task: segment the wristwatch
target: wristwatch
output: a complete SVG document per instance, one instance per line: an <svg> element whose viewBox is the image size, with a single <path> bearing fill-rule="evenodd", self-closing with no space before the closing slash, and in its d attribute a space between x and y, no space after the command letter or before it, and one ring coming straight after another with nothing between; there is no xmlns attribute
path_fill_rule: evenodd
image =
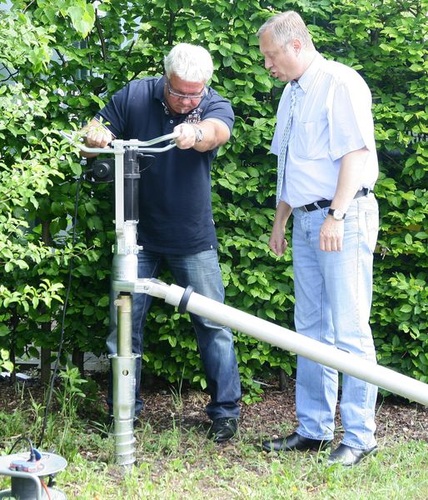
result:
<svg viewBox="0 0 428 500"><path fill-rule="evenodd" d="M198 143L202 141L203 139L203 133L202 129L196 126L194 126L195 134L195 142Z"/></svg>
<svg viewBox="0 0 428 500"><path fill-rule="evenodd" d="M340 221L344 219L345 219L346 213L338 209L335 209L329 208L328 213L328 215L331 215L336 221Z"/></svg>

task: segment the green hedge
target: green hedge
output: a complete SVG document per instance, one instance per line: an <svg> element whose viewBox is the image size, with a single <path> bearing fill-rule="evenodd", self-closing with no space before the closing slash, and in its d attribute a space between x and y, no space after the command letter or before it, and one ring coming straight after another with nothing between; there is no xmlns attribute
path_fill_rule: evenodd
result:
<svg viewBox="0 0 428 500"><path fill-rule="evenodd" d="M264 69L255 32L274 11L290 8L300 11L310 26L317 48L327 56L343 62L360 71L372 89L381 172L376 190L381 212L381 229L376 257L372 325L380 363L421 380L428 380L427 335L427 147L427 62L426 57L427 1L366 1L274 2L205 0L195 4L189 0L144 0L104 2L97 18L91 5L83 1L36 1L30 4L14 0L12 13L0 12L0 60L4 66L2 74L16 85L2 84L0 98L1 179L0 226L0 347L22 354L30 344L55 349L60 339L64 303L66 307L64 338L65 353L75 350L103 352L108 320L108 294L111 247L114 239L112 186L78 181L85 167L57 131L78 129L118 89L130 80L162 71L163 57L174 43L184 41L203 44L213 54L216 70L212 85L232 101L237 118L232 140L221 150L213 169L213 202L228 305L293 329L293 282L290 253L279 260L270 253L267 245L274 213L275 159L268 153L275 122L275 112L283 84L273 81ZM175 383L183 378L203 387L205 383L189 319L156 300L146 328L144 370ZM256 395L259 381L280 368L292 375L296 357L236 332L237 353L244 387Z"/></svg>

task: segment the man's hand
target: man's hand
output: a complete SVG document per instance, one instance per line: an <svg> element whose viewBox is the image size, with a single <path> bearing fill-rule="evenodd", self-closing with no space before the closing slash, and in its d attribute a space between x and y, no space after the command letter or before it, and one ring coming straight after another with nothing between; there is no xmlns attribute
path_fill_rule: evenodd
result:
<svg viewBox="0 0 428 500"><path fill-rule="evenodd" d="M92 119L87 126L84 127L81 132L84 138L85 145L90 148L104 148L114 140L114 136L102 123L95 119ZM92 153L81 151L81 156L88 158L96 157L98 153Z"/></svg>
<svg viewBox="0 0 428 500"><path fill-rule="evenodd" d="M174 132L180 134L175 139L175 143L179 149L189 149L194 147L196 143L196 132L195 128L192 124L188 123L182 123L174 128Z"/></svg>
<svg viewBox="0 0 428 500"><path fill-rule="evenodd" d="M287 248L288 244L287 240L285 238L285 230L287 222L291 214L292 210L290 206L286 203L284 201L280 201L276 209L274 221L271 235L269 241L269 248L278 256L282 256Z"/></svg>
<svg viewBox="0 0 428 500"><path fill-rule="evenodd" d="M214 150L227 142L230 137L230 131L227 125L222 120L215 118L207 118L195 124L185 122L175 127L173 132L179 134L175 139L175 143L179 149L188 149L192 148L201 153ZM200 132L198 140L198 128Z"/></svg>
<svg viewBox="0 0 428 500"><path fill-rule="evenodd" d="M288 244L287 240L286 240L284 235L284 231L277 231L273 230L271 236L269 240L269 246L272 251L278 256L282 256L284 254Z"/></svg>
<svg viewBox="0 0 428 500"><path fill-rule="evenodd" d="M100 124L95 124L97 125L92 125L88 127L87 132L85 139L85 143L88 147L97 148L102 148L107 147L107 145L111 143L113 139L111 132Z"/></svg>
<svg viewBox="0 0 428 500"><path fill-rule="evenodd" d="M327 252L334 251L341 251L343 246L344 226L344 220L338 221L332 218L329 214L325 220L321 227L320 232L320 249Z"/></svg>

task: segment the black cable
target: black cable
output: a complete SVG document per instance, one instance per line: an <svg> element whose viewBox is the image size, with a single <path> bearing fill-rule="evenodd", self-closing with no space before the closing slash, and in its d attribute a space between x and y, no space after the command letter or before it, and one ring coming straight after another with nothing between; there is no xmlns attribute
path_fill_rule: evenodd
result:
<svg viewBox="0 0 428 500"><path fill-rule="evenodd" d="M56 359L47 394L43 420L40 438L36 447L39 448L43 440L46 429L54 386L55 380L58 372L60 359L62 351L65 332L65 322L67 307L71 289L73 265L73 258L70 258L69 263L68 276L68 280L62 315L60 340ZM83 175L83 173L77 181L77 185L74 210L73 220L72 245L74 246L76 239L76 231L78 216L78 210L79 196Z"/></svg>
<svg viewBox="0 0 428 500"><path fill-rule="evenodd" d="M21 441L26 440L30 447L30 453L32 457L33 455L33 445L31 439L26 436L20 436L15 442L11 448L9 452L9 455L12 454L12 453L15 448Z"/></svg>

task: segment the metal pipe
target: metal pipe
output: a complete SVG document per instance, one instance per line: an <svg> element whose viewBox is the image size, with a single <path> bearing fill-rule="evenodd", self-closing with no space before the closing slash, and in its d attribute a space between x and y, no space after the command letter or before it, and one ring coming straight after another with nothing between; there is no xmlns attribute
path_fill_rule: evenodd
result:
<svg viewBox="0 0 428 500"><path fill-rule="evenodd" d="M292 352L360 379L421 404L428 406L428 385L424 383L352 354L312 339L290 330L195 293L191 293L187 298L186 307L188 311L252 336L273 345ZM179 307L186 290L175 285L170 285L154 280L137 280L134 290L164 299L166 303Z"/></svg>
<svg viewBox="0 0 428 500"><path fill-rule="evenodd" d="M115 448L115 457L117 465L126 466L132 466L136 461L135 452L134 419L135 397L135 377L136 355L126 356L110 355L112 365L113 377L113 406L114 426Z"/></svg>
<svg viewBox="0 0 428 500"><path fill-rule="evenodd" d="M123 197L124 189L124 172L125 168L124 163L124 157L125 151L123 145L123 141L119 140L114 141L115 165L115 218L116 240L120 240L123 235L125 218L124 217L125 208L124 207L124 195ZM82 150L84 150L82 146Z"/></svg>
<svg viewBox="0 0 428 500"><path fill-rule="evenodd" d="M136 358L140 356L132 353L132 298L131 293L138 278L138 253L140 249L137 244L139 166L138 157L142 152L159 153L167 151L176 146L174 140L179 134L175 132L145 141L115 139L108 148L90 148L81 143L76 144L82 151L94 154L102 154L115 153L115 226L116 234L112 270L112 290L120 293L115 302L117 310L117 354L110 356L112 369L113 387L113 410L116 460L119 465L130 466L135 462L135 439L133 429L135 412ZM75 145L76 139L67 133L60 132L66 139ZM168 142L165 146L157 148L152 146L161 142Z"/></svg>
<svg viewBox="0 0 428 500"><path fill-rule="evenodd" d="M117 352L118 356L129 357L132 355L132 296L126 292L122 292L114 303L117 307L118 323L118 329Z"/></svg>
<svg viewBox="0 0 428 500"><path fill-rule="evenodd" d="M112 365L113 379L113 406L116 463L119 465L126 466L131 466L135 461L135 439L134 435L135 393L136 381L135 376L137 355L132 353L132 296L127 293L121 293L115 303L117 308L118 324L117 355L110 355Z"/></svg>
<svg viewBox="0 0 428 500"><path fill-rule="evenodd" d="M115 139L111 144L115 150L120 142L120 147L131 145L138 148L140 152L160 153L165 152L175 147L176 143L172 140L179 136L179 133L173 133L175 132L146 141L140 141L133 139L126 141ZM58 132L72 144L78 147L81 151L98 154L105 154L112 153L113 149L109 147L101 148L94 148L85 146L84 144L78 141L79 139L70 134L60 131ZM156 147L151 146L164 141L170 141L166 146Z"/></svg>

